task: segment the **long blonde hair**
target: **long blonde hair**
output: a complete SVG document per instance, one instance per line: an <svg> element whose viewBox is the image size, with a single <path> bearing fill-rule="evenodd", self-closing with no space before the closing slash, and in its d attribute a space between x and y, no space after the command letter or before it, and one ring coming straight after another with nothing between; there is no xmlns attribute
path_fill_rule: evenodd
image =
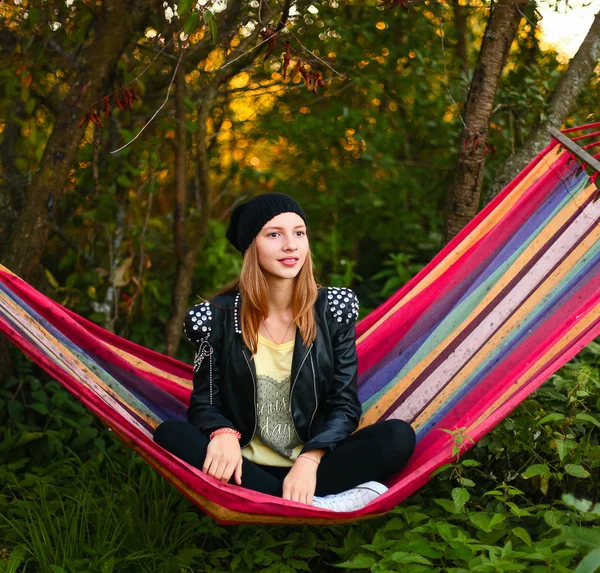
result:
<svg viewBox="0 0 600 573"><path fill-rule="evenodd" d="M244 342L254 355L258 348L258 331L262 320L268 316L268 284L263 271L259 264L256 240L253 240L245 252L241 271L239 275L214 294L212 298L234 289L239 289L243 303L239 317ZM321 285L316 282L311 250L309 246L305 261L295 280L295 285L292 300L292 309L294 320L301 334L304 345L307 346L316 338L317 330L314 318L313 306L318 297L318 289Z"/></svg>

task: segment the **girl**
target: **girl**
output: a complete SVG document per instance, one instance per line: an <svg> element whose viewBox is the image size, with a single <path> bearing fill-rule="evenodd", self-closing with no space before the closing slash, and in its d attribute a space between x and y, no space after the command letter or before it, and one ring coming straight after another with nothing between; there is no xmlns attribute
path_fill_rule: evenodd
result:
<svg viewBox="0 0 600 573"><path fill-rule="evenodd" d="M409 424L401 420L385 420L356 431L362 414L357 392L357 359L355 331L359 302L350 288L322 287L315 282L305 213L294 199L283 193L266 193L235 207L225 236L244 257L240 275L220 293L189 310L184 321L185 334L195 346L193 389L186 421L168 420L157 427L153 439L167 450L216 479L287 499L336 511L358 510L388 489L381 483L400 471L414 451L415 433Z"/></svg>

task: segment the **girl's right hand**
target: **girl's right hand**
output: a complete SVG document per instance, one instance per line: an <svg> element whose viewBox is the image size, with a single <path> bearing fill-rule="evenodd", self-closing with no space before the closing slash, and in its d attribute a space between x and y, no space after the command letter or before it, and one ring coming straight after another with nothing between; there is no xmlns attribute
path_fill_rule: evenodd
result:
<svg viewBox="0 0 600 573"><path fill-rule="evenodd" d="M234 434L226 433L216 435L209 443L202 471L224 483L228 483L233 473L237 485L241 485L242 465L243 460L242 458L241 449L238 438Z"/></svg>

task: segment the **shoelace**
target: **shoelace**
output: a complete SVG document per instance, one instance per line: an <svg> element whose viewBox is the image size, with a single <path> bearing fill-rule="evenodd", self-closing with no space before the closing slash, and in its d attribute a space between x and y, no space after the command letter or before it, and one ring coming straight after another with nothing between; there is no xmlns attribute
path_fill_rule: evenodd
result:
<svg viewBox="0 0 600 573"><path fill-rule="evenodd" d="M338 494L333 494L336 498L330 498L324 497L323 500L328 504L330 504L333 509L340 510L344 510L348 508L344 507L348 497L353 497L357 500L361 500L370 492L375 493L379 495L376 491L369 488L359 488L359 490L355 489L345 491Z"/></svg>
<svg viewBox="0 0 600 573"><path fill-rule="evenodd" d="M345 505L350 501L346 498L350 496L342 496L346 499L333 500L332 506L333 505L338 509L342 510L346 510L350 509ZM360 505L363 506L363 502L366 492L362 491L358 494L357 494L354 500L356 502L360 501ZM351 504L354 505L356 504Z"/></svg>
<svg viewBox="0 0 600 573"><path fill-rule="evenodd" d="M333 494L342 497L346 497L350 496L357 495L357 490L359 490L362 495L363 496L364 496L366 492L371 492L376 493L378 496L379 494L380 493L375 490L366 487L362 487L358 488L359 487L348 490L347 490L338 494Z"/></svg>

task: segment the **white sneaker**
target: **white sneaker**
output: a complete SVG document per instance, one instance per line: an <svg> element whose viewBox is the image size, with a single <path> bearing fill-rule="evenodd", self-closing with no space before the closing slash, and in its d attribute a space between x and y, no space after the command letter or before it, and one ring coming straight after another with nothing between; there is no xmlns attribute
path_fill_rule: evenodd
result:
<svg viewBox="0 0 600 573"><path fill-rule="evenodd" d="M313 497L313 505L319 508L346 512L361 509L380 495L384 493L389 488L378 482L370 481L349 490L336 494L332 494L320 497L317 496Z"/></svg>

